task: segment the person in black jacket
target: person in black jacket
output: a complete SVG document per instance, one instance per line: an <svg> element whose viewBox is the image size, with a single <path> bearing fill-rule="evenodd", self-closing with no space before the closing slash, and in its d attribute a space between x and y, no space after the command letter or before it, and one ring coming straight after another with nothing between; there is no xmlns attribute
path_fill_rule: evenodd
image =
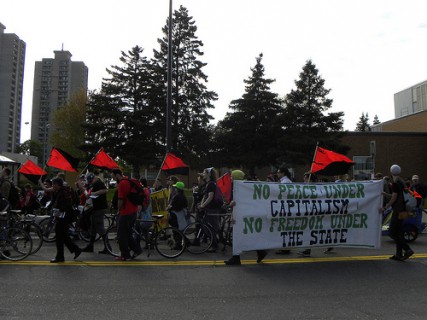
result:
<svg viewBox="0 0 427 320"><path fill-rule="evenodd" d="M73 220L73 190L68 186L64 186L64 181L60 178L53 178L52 184L55 195L54 202L52 208L56 221L55 227L57 252L55 258L50 261L52 263L65 262L64 253L64 245L68 248L71 253L74 253L74 260L80 255L82 251L73 241L68 233L68 226Z"/></svg>
<svg viewBox="0 0 427 320"><path fill-rule="evenodd" d="M169 213L169 224L174 227L182 231L187 225L186 220L186 216L187 212L188 202L184 194L185 183L178 181L172 186L176 190L175 195L171 200L170 204L168 205L167 210Z"/></svg>

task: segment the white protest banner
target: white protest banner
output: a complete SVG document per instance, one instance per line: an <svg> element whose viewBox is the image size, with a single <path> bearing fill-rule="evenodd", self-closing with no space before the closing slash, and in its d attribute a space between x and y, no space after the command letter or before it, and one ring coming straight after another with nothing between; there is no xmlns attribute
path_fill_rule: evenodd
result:
<svg viewBox="0 0 427 320"><path fill-rule="evenodd" d="M243 251L280 248L346 247L380 248L381 234L381 215L378 210L381 206L383 181L373 181L332 183L297 183L287 184L245 181L234 181L233 185L236 204L233 210L233 218L235 222L233 229L233 254L239 254Z"/></svg>

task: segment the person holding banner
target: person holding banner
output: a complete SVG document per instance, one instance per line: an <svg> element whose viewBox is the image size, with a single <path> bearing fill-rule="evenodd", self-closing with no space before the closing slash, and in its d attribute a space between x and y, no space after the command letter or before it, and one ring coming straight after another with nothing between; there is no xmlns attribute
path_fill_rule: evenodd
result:
<svg viewBox="0 0 427 320"><path fill-rule="evenodd" d="M391 238L395 241L396 245L396 254L390 257L390 259L399 261L403 261L407 259L415 253L409 246L405 240L404 235L404 221L400 214L406 211L405 202L403 193L405 188L405 184L400 176L401 170L400 166L395 164L390 167L390 172L393 178L391 199L386 204L383 209L384 212L391 207L393 209L393 213L391 218L390 223L389 229ZM403 251L405 252L403 255Z"/></svg>
<svg viewBox="0 0 427 320"><path fill-rule="evenodd" d="M244 180L245 175L243 171L239 170L233 170L231 173L231 177L232 183L236 180ZM227 265L241 265L240 255L233 255L229 260L223 262ZM267 250L257 250L257 263L259 263L265 258L267 254ZM231 190L230 202L229 206L233 207L237 204L236 203L233 199L233 187Z"/></svg>

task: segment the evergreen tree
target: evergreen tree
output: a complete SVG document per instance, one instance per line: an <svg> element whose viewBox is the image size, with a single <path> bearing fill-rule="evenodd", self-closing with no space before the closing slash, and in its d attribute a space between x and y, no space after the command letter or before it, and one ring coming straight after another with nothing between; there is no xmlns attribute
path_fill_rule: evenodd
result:
<svg viewBox="0 0 427 320"><path fill-rule="evenodd" d="M120 66L113 66L107 70L109 78L103 80L101 92L90 97L87 128L88 140L90 136L95 143L85 148L91 148L93 152L100 146L105 146L114 156L118 156L130 165L135 175L139 174L140 165L149 165L155 162L159 144L155 137L158 129L156 121L156 113L151 102L152 70L151 64L143 54L143 49L137 45L129 51L121 53Z"/></svg>
<svg viewBox="0 0 427 320"><path fill-rule="evenodd" d="M282 154L279 161L290 165L301 164L310 164L313 158L314 152L317 142L323 147L332 148L336 151L341 152L345 149L339 147L339 139L342 134L344 112L325 113L331 108L333 100L327 97L330 91L324 87L325 81L319 74L318 70L311 60L308 60L304 66L300 75L299 79L295 81L296 87L285 98L284 102L285 108L281 118L283 129L283 137L279 142L282 147Z"/></svg>
<svg viewBox="0 0 427 320"><path fill-rule="evenodd" d="M379 120L378 115L375 115L373 121L373 125L377 125L381 123Z"/></svg>
<svg viewBox="0 0 427 320"><path fill-rule="evenodd" d="M256 59L255 68L251 68L252 74L248 79L243 81L246 85L245 92L241 98L232 101L229 107L232 111L227 113L224 119L218 123L216 131L216 143L219 149L218 158L223 160L219 165L238 166L242 166L248 169L251 175L256 167L263 167L274 164L278 155L277 141L280 136L280 123L277 119L277 115L281 113L282 109L278 95L270 91L270 86L275 80L265 78L265 71L262 62L263 55L261 53Z"/></svg>
<svg viewBox="0 0 427 320"><path fill-rule="evenodd" d="M207 65L199 60L203 53L201 49L203 42L198 39L196 35L197 28L193 19L186 8L181 6L178 11L174 11L172 35L173 43L172 54L173 58L172 85L173 96L172 115L172 148L177 154L185 155L188 160L206 156L208 152L207 148L211 133L209 123L212 117L207 110L213 108L212 101L217 100L217 93L207 90L207 78L202 69ZM168 20L163 30L164 37L158 40L160 47L159 51L154 50L154 57L153 61L156 80L163 80L162 84L157 83L152 99L161 103L162 110L166 110L167 63L168 55ZM166 123L161 121L162 129L166 127ZM159 98L163 95L163 99Z"/></svg>
<svg viewBox="0 0 427 320"><path fill-rule="evenodd" d="M359 121L356 125L356 127L355 131L366 132L371 130L369 123L369 118L368 113L364 114L362 111L362 114L360 118L359 117Z"/></svg>

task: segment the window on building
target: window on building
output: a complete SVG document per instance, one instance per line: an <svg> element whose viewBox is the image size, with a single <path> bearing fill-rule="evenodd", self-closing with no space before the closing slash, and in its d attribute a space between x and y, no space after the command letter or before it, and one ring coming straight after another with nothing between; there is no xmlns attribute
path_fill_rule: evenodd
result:
<svg viewBox="0 0 427 320"><path fill-rule="evenodd" d="M353 156L353 162L354 160L355 164L353 167L353 176L355 180L367 180L372 179L373 174L374 170L373 159L371 156Z"/></svg>

